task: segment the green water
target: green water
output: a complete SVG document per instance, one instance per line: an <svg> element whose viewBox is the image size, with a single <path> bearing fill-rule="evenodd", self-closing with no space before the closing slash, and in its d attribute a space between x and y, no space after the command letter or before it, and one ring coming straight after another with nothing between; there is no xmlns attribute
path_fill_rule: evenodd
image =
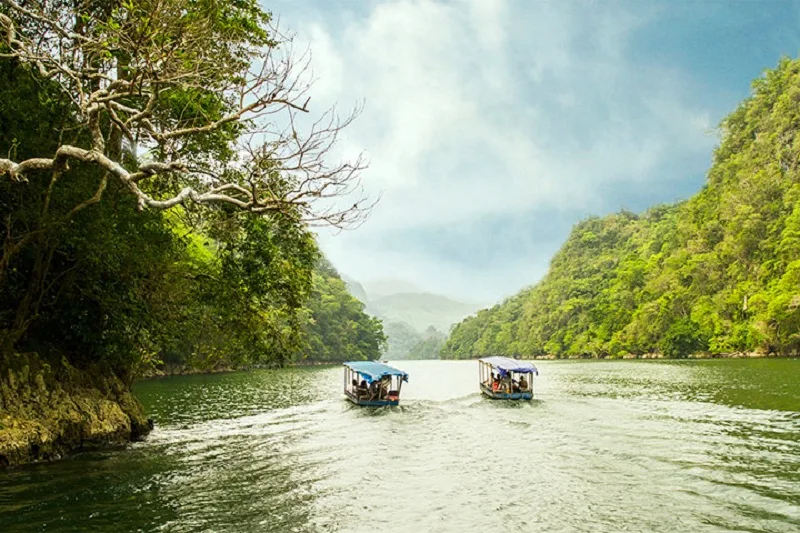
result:
<svg viewBox="0 0 800 533"><path fill-rule="evenodd" d="M484 532L488 531L567 532L673 531L678 532L800 532L800 360L713 360L676 362L540 362L535 402L511 403L488 400L478 395L476 362L398 362L411 375L399 408L361 409L342 401L340 367L323 367L164 379L139 383L135 390L158 425L150 437L123 450L82 454L67 460L0 473L0 531L317 532Z"/></svg>

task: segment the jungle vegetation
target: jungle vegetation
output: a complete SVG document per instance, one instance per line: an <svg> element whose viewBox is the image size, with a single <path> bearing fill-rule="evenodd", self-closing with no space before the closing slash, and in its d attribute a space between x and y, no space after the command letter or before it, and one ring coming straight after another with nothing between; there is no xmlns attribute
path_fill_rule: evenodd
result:
<svg viewBox="0 0 800 533"><path fill-rule="evenodd" d="M341 119L331 111L309 120L308 82L303 77L307 64L295 62L290 44L256 0L149 0L20 2L0 2L0 243L0 357L26 351L67 360L76 367L99 366L128 379L166 366L205 369L281 364L300 359L340 360L377 358L385 340L380 322L367 316L317 249L312 225L345 228L364 219L370 206L347 195L359 192L360 159L330 164L329 150L354 115ZM339 197L349 197L345 208L336 208Z"/></svg>
<svg viewBox="0 0 800 533"><path fill-rule="evenodd" d="M721 123L721 138L703 189L687 201L654 207L639 215L625 211L602 217L592 217L577 224L540 282L492 308L481 311L457 324L442 350L442 358L467 358L486 355L531 356L539 355L608 357L653 353L680 358L696 352L724 353L745 352L791 355L800 353L800 110L800 60L786 59L754 81L751 95Z"/></svg>

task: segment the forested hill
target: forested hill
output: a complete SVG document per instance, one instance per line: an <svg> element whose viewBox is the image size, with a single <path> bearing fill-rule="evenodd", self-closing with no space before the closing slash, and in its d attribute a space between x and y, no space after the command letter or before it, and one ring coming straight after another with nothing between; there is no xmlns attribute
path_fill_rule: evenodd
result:
<svg viewBox="0 0 800 533"><path fill-rule="evenodd" d="M323 258L314 271L312 293L306 305L303 348L298 354L300 358L320 362L338 362L350 360L370 360L379 359L386 342L381 320L365 313L364 304L350 293L345 282L329 262Z"/></svg>
<svg viewBox="0 0 800 533"><path fill-rule="evenodd" d="M6 179L0 167L0 232L3 242L0 264L0 371L14 352L36 352L47 360L66 361L80 369L101 365L105 373L123 376L128 380L143 374L279 365L304 360L378 359L385 339L380 322L368 316L318 250L314 237L295 208L257 216L225 206L179 205L170 210L139 209L129 189L88 165L76 163L65 176L40 172L18 180ZM54 153L67 130L74 145L91 138L74 123L76 118L58 84L40 78L35 70L23 68L18 61L0 60L0 158L9 152L22 159ZM187 157L221 159L233 156L229 138L212 137L187 147ZM185 185L178 180L164 185L143 179L142 187L160 198ZM182 101L175 104L185 117L189 111ZM201 107L193 111L204 118L208 111ZM187 95L188 102L204 103Z"/></svg>
<svg viewBox="0 0 800 533"><path fill-rule="evenodd" d="M442 352L442 358L466 358L485 355L588 355L599 357L658 352L675 358L702 351L717 353L741 351L796 355L800 350L800 96L800 61L786 59L753 83L752 95L721 123L722 136L703 190L686 202L653 208L640 215L623 212L600 218L590 218L577 224L561 250L554 256L545 279L499 305L468 318L455 327Z"/></svg>
<svg viewBox="0 0 800 533"><path fill-rule="evenodd" d="M339 160L331 153L338 135L355 117L326 112L310 103L303 77L308 65L291 51L257 0L196 3L170 0L158 5L48 2L0 2L0 466L52 458L94 444L119 444L150 431L141 406L131 393L132 380L141 375L282 365L303 359L332 360L378 358L384 341L381 324L368 317L321 255L310 227L353 228L368 215L367 199L356 192L364 160ZM321 116L302 128L293 117L301 111ZM327 200L348 197L339 210ZM276 122L292 127L275 131Z"/></svg>

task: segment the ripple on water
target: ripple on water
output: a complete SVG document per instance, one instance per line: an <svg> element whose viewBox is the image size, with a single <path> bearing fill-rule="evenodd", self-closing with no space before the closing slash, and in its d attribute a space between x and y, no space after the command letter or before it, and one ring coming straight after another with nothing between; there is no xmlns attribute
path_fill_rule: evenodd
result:
<svg viewBox="0 0 800 533"><path fill-rule="evenodd" d="M776 376L797 384L800 366L791 361L775 361L783 367L745 365L734 360L724 364L543 362L534 402L501 402L485 399L476 391L474 362L400 362L411 375L398 408L362 409L341 400L339 368L310 368L169 379L138 384L138 393L159 424L151 437L122 451L86 454L62 462L17 470L0 477L0 531L243 531L352 532L381 530L405 532L535 531L604 532L631 531L748 531L795 532L800 530L800 409L792 392ZM765 390L753 401L741 392L756 387L761 379Z"/></svg>

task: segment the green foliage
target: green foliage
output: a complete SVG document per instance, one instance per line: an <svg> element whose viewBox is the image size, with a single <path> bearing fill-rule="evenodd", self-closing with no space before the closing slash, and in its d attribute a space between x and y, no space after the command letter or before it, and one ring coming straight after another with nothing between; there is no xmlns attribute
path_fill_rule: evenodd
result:
<svg viewBox="0 0 800 533"><path fill-rule="evenodd" d="M365 316L361 304L349 295L334 270L323 261L318 268L319 254L314 238L295 212L256 216L220 207L179 208L168 212L136 209L135 199L115 181L107 181L101 199L72 214L74 208L94 196L105 179L95 168L74 164L62 175L44 172L30 174L28 184L0 179L0 233L3 239L0 285L0 338L3 350L34 351L83 367L99 365L128 378L153 368L206 369L282 364L300 358L330 360L378 358L384 339L380 322ZM60 142L86 137L86 132L77 127L60 90L10 60L0 60L0 152L22 159L37 155L31 150L53 152ZM164 109L156 109L157 120L191 120L191 114L217 116L225 106L198 88L164 95ZM198 157L226 158L234 130L223 130L181 149ZM253 8L258 4L248 0L229 4ZM199 2L223 9L229 3ZM19 244L18 253L7 252Z"/></svg>
<svg viewBox="0 0 800 533"><path fill-rule="evenodd" d="M205 369L219 367L237 367L255 364L282 364L292 359L301 346L300 322L311 287L312 270L318 255L315 243L306 229L296 221L282 215L258 217L236 214L216 218L216 228L206 226L205 233L189 232L181 222L173 222L174 233L183 235L184 254L170 272L168 289L161 292L157 308L163 314L162 323L167 325L161 334L166 340L162 351L164 364Z"/></svg>
<svg viewBox="0 0 800 533"><path fill-rule="evenodd" d="M302 358L314 361L329 362L336 362L352 360L371 360L378 359L386 344L386 339L381 321L364 313L364 304L352 296L348 291L345 283L336 271L326 260L322 259L314 273L313 290L308 304L308 311L305 328L305 345L300 354Z"/></svg>
<svg viewBox="0 0 800 533"><path fill-rule="evenodd" d="M442 358L463 358L487 355L586 355L604 357L660 352L678 358L704 349L712 352L753 351L800 354L800 278L798 274L800 248L800 60L783 59L779 66L754 82L753 93L722 124L723 135L703 190L687 202L653 208L639 216L624 211L602 218L590 218L576 225L566 243L553 259L548 274L539 284L488 310L481 311L456 326L442 351Z"/></svg>
<svg viewBox="0 0 800 533"><path fill-rule="evenodd" d="M702 338L697 324L689 319L682 319L671 324L665 335L661 344L663 353L668 357L677 358L685 358L692 354L707 349L707 342Z"/></svg>

